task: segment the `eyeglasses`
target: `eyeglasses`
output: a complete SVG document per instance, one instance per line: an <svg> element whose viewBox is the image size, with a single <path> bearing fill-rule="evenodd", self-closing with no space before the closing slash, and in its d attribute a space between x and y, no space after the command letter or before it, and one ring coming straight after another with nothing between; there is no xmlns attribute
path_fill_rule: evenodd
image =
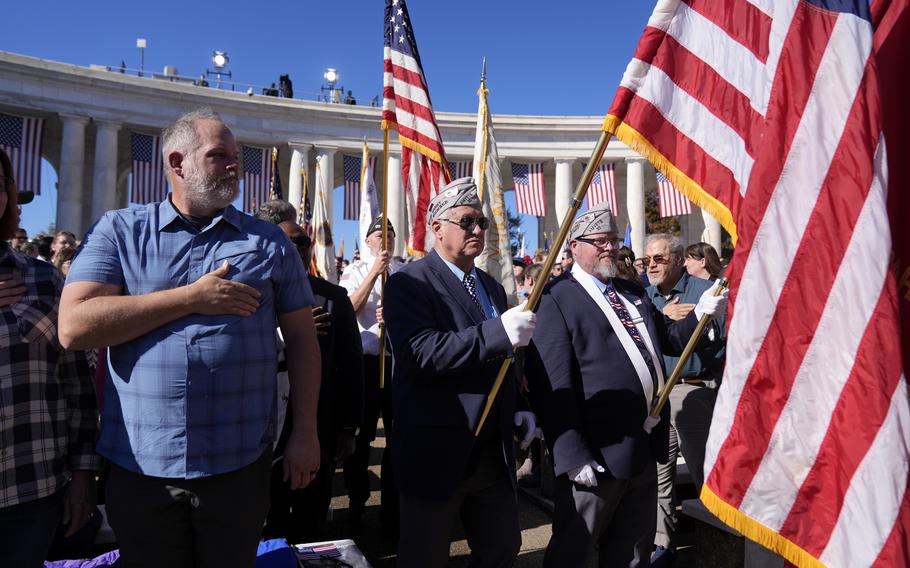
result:
<svg viewBox="0 0 910 568"><path fill-rule="evenodd" d="M619 248L623 241L623 239L615 238L605 238L591 239L580 237L574 238L574 240L588 244L600 249L606 249L608 245L615 249Z"/></svg>
<svg viewBox="0 0 910 568"><path fill-rule="evenodd" d="M464 215L457 221L444 218L440 218L439 220L458 225L462 230L469 231L473 230L475 225L480 227L480 229L485 231L489 226L490 220L485 217L473 217L468 215Z"/></svg>
<svg viewBox="0 0 910 568"><path fill-rule="evenodd" d="M644 266L650 266L652 261L656 264L660 265L664 265L669 263L671 257L667 257L660 255L656 255L652 257L645 256L640 258Z"/></svg>

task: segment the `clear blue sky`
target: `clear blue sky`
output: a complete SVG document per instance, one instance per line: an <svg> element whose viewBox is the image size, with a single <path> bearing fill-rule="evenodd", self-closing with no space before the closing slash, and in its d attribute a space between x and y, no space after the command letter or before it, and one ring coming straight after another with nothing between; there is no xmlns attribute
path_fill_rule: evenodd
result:
<svg viewBox="0 0 910 568"><path fill-rule="evenodd" d="M266 86L283 74L290 74L297 97L319 92L324 68L334 67L342 74L340 83L363 103L381 92L383 0L350 0L346 2L283 1L260 4L228 0L216 3L165 1L132 4L107 0L75 2L56 0L41 2L14 2L4 7L4 29L0 42L2 50L82 65L139 66L136 38L146 37L145 69L160 73L165 65L176 65L181 75L196 76L205 71L214 49L228 52L234 81ZM408 0L408 6L434 105L438 111L477 112L476 91L482 57L487 56L491 108L494 114L595 115L604 114L653 7L653 2L570 0L555 3L542 1ZM31 234L46 227L54 218L53 169L45 168L43 195L23 209L23 224ZM344 239L349 257L357 223L335 219L336 235ZM335 194L336 218L340 215L341 192ZM525 224L532 233L537 224L526 218ZM511 191L506 199L514 210Z"/></svg>

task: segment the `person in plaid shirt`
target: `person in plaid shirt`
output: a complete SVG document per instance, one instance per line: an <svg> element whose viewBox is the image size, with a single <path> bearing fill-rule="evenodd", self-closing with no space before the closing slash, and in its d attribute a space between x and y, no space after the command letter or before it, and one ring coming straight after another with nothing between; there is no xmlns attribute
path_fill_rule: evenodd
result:
<svg viewBox="0 0 910 568"><path fill-rule="evenodd" d="M67 525L67 537L85 524L95 507L94 471L100 468L100 458L94 451L98 430L95 393L84 351L66 351L61 348L57 335L57 311L63 284L62 276L51 264L27 257L11 247L6 241L14 235L19 220L18 196L8 156L0 149L0 240L0 283L0 457L0 566L30 567L42 566L60 521Z"/></svg>

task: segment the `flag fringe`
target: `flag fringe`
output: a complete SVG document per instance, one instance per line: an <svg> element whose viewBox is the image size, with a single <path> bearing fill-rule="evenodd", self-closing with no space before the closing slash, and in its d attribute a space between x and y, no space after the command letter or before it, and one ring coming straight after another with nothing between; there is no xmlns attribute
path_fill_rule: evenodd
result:
<svg viewBox="0 0 910 568"><path fill-rule="evenodd" d="M415 141L405 137L399 132L399 141L400 145L407 147L435 161L447 169L448 164L442 158L439 153ZM381 129L386 130L397 130L397 125L386 120L382 120L381 125Z"/></svg>
<svg viewBox="0 0 910 568"><path fill-rule="evenodd" d="M696 205L717 219L730 234L734 245L737 241L737 229L730 210L680 170L653 146L647 138L624 122L618 117L608 114L604 120L602 129L612 134L618 139L643 156L667 177L674 187L680 191Z"/></svg>
<svg viewBox="0 0 910 568"><path fill-rule="evenodd" d="M707 509L723 522L749 539L780 555L793 564L801 568L824 568L825 566L820 560L795 543L761 523L749 517L736 508L724 501L718 496L705 484L702 488L700 499Z"/></svg>

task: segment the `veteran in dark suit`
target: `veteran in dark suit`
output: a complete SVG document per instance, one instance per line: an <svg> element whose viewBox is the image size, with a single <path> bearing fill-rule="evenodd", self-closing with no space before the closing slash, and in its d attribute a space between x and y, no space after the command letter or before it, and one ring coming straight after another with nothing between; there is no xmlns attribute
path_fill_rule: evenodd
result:
<svg viewBox="0 0 910 568"><path fill-rule="evenodd" d="M459 514L464 526L474 566L492 567L511 566L521 544L512 453L513 433L518 426L524 443L530 442L536 427L533 415L520 404L514 376L508 375L478 438L473 438L487 395L505 358L529 341L536 317L518 308L506 310L506 295L502 286L474 265L474 259L482 252L488 219L484 217L473 179L463 177L450 183L429 203L428 221L435 237L435 248L425 258L407 265L389 278L385 292L384 318L393 352L393 391L395 420L392 430L392 461L400 498L400 534L398 566L426 568L446 565L452 528Z"/></svg>
<svg viewBox="0 0 910 568"><path fill-rule="evenodd" d="M538 324L525 361L531 397L553 456L555 471L553 534L544 558L545 567L584 566L598 545L601 566L648 566L656 523L656 460L666 461L668 412L666 407L659 421L648 417L650 407L664 383L663 353L676 354L684 347L702 314L719 314L725 307L725 298L704 294L690 316L676 322L666 319L654 307L642 286L616 278L616 254L622 243L613 215L605 205L589 210L574 221L568 237L575 261L571 271L554 280L543 294L538 311Z"/></svg>

